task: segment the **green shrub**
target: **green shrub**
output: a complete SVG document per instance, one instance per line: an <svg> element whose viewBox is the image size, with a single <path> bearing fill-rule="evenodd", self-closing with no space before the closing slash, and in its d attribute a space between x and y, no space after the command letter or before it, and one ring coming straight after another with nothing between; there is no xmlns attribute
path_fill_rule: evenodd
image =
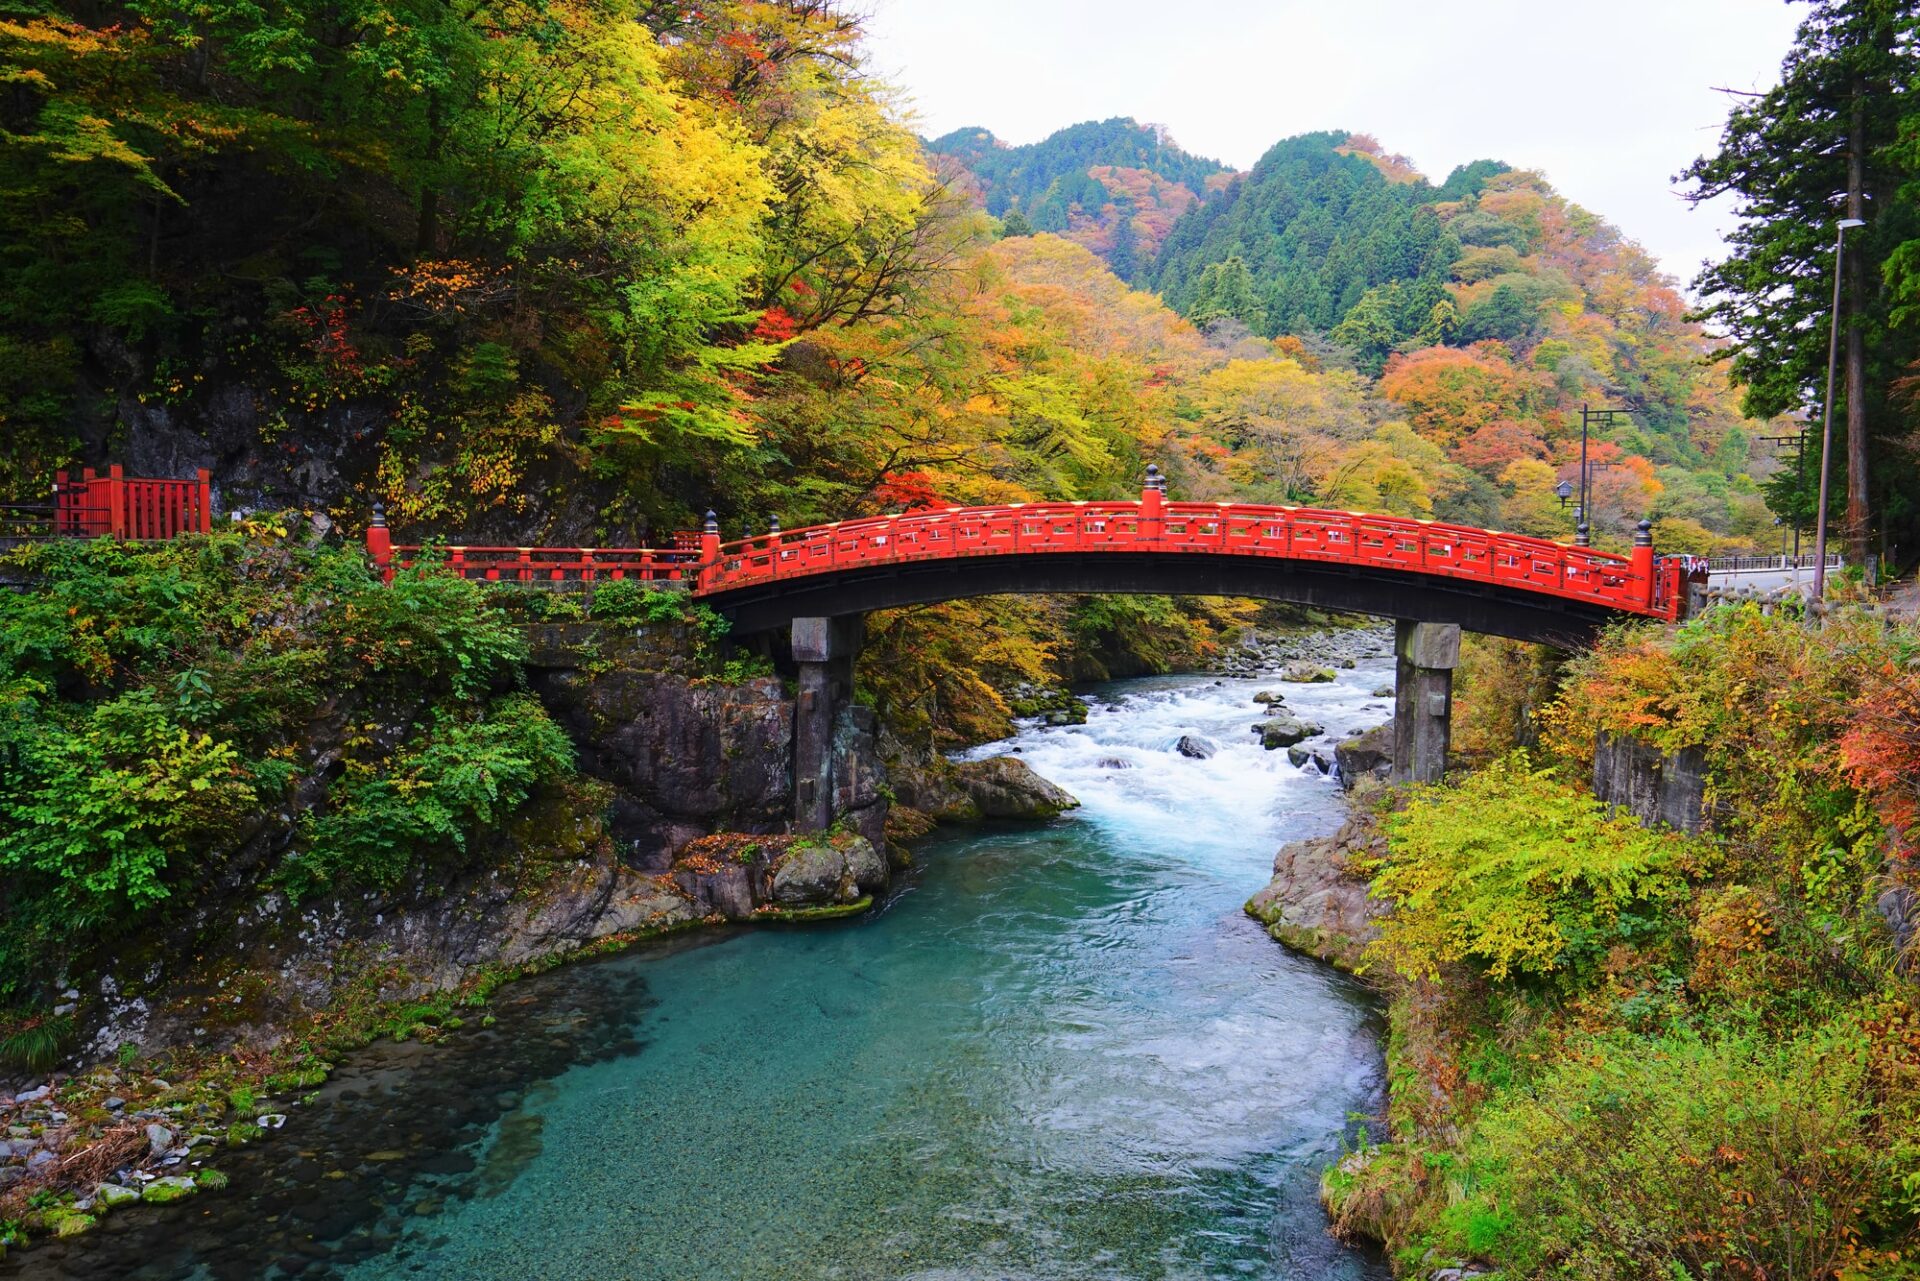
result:
<svg viewBox="0 0 1920 1281"><path fill-rule="evenodd" d="M0 735L11 766L0 780L0 823L9 833L0 843L0 869L9 877L7 934L20 926L91 930L125 923L201 872L200 857L225 843L258 803L254 785L234 744L180 726L151 690L141 689L77 709L53 708L16 696Z"/></svg>
<svg viewBox="0 0 1920 1281"><path fill-rule="evenodd" d="M594 587L591 604L591 616L598 620L625 626L667 625L684 623L693 627L704 642L718 641L729 629L728 621L704 604L695 603L684 590L657 588L639 580L621 579L598 584Z"/></svg>
<svg viewBox="0 0 1920 1281"><path fill-rule="evenodd" d="M1452 786L1423 787L1413 794L1405 809L1386 818L1389 852L1369 866L1374 895L1395 905L1366 956L1410 977L1437 979L1441 964L1467 961L1482 967L1492 979L1553 974L1576 980L1615 943L1674 930L1668 912L1683 891L1681 838L1646 830L1629 818L1608 816L1592 796L1532 767L1525 753L1516 753Z"/></svg>
<svg viewBox="0 0 1920 1281"><path fill-rule="evenodd" d="M1888 1199L1915 1165L1916 1139L1890 1145L1877 1135L1860 1024L1851 1020L1790 1045L1677 1032L1652 1040L1618 1034L1579 1045L1529 1091L1510 1095L1483 1113L1469 1142L1459 1198L1442 1213L1436 1237L1443 1249L1492 1260L1510 1277L1561 1276L1607 1281L1657 1277L1834 1277L1862 1234L1887 1226Z"/></svg>
<svg viewBox="0 0 1920 1281"><path fill-rule="evenodd" d="M386 760L355 766L331 791L326 812L310 816L302 825L299 851L282 871L281 880L296 897L356 885L393 889L427 857L465 852L472 833L491 825L521 803L541 781L573 772L572 744L532 695L513 695L478 712L450 711Z"/></svg>

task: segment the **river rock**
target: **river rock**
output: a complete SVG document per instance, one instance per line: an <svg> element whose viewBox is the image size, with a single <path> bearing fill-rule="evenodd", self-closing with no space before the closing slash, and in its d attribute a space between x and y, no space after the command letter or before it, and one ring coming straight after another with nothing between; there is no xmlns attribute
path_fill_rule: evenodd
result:
<svg viewBox="0 0 1920 1281"><path fill-rule="evenodd" d="M1384 855L1386 842L1364 815L1350 819L1332 836L1312 838L1283 845L1275 858L1273 880L1247 903L1246 911L1266 926L1270 935L1283 944L1350 971L1359 964L1364 947L1378 936L1377 920L1389 909L1387 904L1370 897L1368 879L1350 866L1354 859Z"/></svg>
<svg viewBox="0 0 1920 1281"><path fill-rule="evenodd" d="M172 1147L174 1142L174 1133L165 1126L155 1123L150 1123L145 1128L145 1134L148 1141L151 1155L155 1158L163 1157Z"/></svg>
<svg viewBox="0 0 1920 1281"><path fill-rule="evenodd" d="M1270 690L1261 690L1252 696L1252 703L1266 705L1284 702L1284 695L1279 692Z"/></svg>
<svg viewBox="0 0 1920 1281"><path fill-rule="evenodd" d="M1056 817L1063 811L1079 807L1079 802L1063 789L1033 773L1025 762L1007 755L983 760L957 763L955 772L958 783L972 801L981 817L1036 820Z"/></svg>
<svg viewBox="0 0 1920 1281"><path fill-rule="evenodd" d="M1376 687L1371 693L1371 697L1376 698L1391 698L1395 696L1395 690L1392 685Z"/></svg>
<svg viewBox="0 0 1920 1281"><path fill-rule="evenodd" d="M1135 768L1132 762L1118 757L1105 757L1098 762L1098 768L1118 770L1129 770Z"/></svg>
<svg viewBox="0 0 1920 1281"><path fill-rule="evenodd" d="M1394 737L1393 727L1390 721L1342 742L1334 749L1343 787L1351 791L1361 777L1369 775L1384 780L1391 774Z"/></svg>
<svg viewBox="0 0 1920 1281"><path fill-rule="evenodd" d="M1197 735L1181 735L1174 748L1180 755L1195 759L1209 759L1217 753L1218 745L1210 739Z"/></svg>
<svg viewBox="0 0 1920 1281"><path fill-rule="evenodd" d="M1302 661L1297 661L1287 665L1280 675L1281 680L1294 683L1326 683L1336 680L1336 673L1331 668Z"/></svg>
<svg viewBox="0 0 1920 1281"><path fill-rule="evenodd" d="M1273 750L1294 745L1305 739L1325 732L1322 725L1291 715L1282 715L1257 723L1252 727L1254 732L1260 735L1262 746L1267 750Z"/></svg>
<svg viewBox="0 0 1920 1281"><path fill-rule="evenodd" d="M1303 766L1308 760L1310 755L1307 749L1297 745L1287 747L1286 752L1290 764L1297 768Z"/></svg>

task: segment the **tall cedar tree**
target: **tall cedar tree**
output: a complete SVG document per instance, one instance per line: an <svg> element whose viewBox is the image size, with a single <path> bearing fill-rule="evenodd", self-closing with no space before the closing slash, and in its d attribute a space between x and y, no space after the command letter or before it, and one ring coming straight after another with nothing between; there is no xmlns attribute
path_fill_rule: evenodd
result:
<svg viewBox="0 0 1920 1281"><path fill-rule="evenodd" d="M1845 439L1845 533L1851 560L1865 565L1876 515L1884 543L1909 544L1920 523L1920 488L1899 381L1920 354L1920 328L1898 322L1898 292L1888 288L1887 264L1920 236L1920 217L1902 191L1920 176L1912 137L1920 125L1911 90L1920 67L1915 45L1920 6L1915 0L1816 0L1800 27L1777 88L1733 108L1717 154L1699 159L1682 176L1695 203L1729 192L1739 200L1740 224L1730 237L1731 256L1703 270L1694 283L1707 302L1700 316L1728 333L1735 377L1746 385L1746 412L1761 418L1819 402L1826 382L1836 221L1848 216L1868 223L1848 235L1843 300L1844 417L1836 411L1836 429ZM1782 469L1768 500L1781 516L1805 521L1817 502L1817 468Z"/></svg>

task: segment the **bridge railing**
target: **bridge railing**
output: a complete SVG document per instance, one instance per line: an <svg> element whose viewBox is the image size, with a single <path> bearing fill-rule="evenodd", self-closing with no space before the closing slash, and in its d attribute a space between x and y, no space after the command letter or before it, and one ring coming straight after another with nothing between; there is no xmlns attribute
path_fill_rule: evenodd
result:
<svg viewBox="0 0 1920 1281"><path fill-rule="evenodd" d="M731 590L833 570L1004 553L1212 553L1345 563L1516 586L1639 613L1672 612L1672 602L1682 598L1648 554L1643 567L1632 558L1516 535L1409 519L1316 509L1246 504L1154 503L1019 503L1000 507L958 508L861 519L724 543L697 577L701 593Z"/></svg>
<svg viewBox="0 0 1920 1281"><path fill-rule="evenodd" d="M1221 554L1344 564L1513 587L1626 612L1672 619L1680 615L1697 568L1688 558L1656 559L1643 521L1630 557L1530 537L1391 516L1257 504L1167 502L1156 476L1137 501L1049 502L943 509L865 518L723 542L711 512L704 532L680 536L675 549L392 546L379 509L368 533L368 549L384 575L433 555L461 577L527 583L587 582L624 579L687 583L703 595L864 567L1009 554L1096 553Z"/></svg>
<svg viewBox="0 0 1920 1281"><path fill-rule="evenodd" d="M529 583L606 582L626 579L647 582L673 582L690 580L698 566L698 552L641 548L590 548L457 546L417 545L391 545L389 561L381 569L390 580L393 571L430 563L455 576L472 580Z"/></svg>

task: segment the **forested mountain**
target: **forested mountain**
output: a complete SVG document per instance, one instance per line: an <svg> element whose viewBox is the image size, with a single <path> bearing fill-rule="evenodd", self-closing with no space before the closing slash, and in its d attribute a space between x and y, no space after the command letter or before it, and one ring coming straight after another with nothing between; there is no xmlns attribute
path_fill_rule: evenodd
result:
<svg viewBox="0 0 1920 1281"><path fill-rule="evenodd" d="M1506 167L1487 160L1462 168L1441 189L1381 156L1372 141L1337 131L1292 137L1271 147L1248 175L1229 184L1170 232L1146 280L1177 308L1203 322L1227 314L1266 335L1330 330L1353 310L1370 288L1401 284L1394 303L1410 334L1418 331L1432 305L1440 300L1461 244L1433 212L1434 203L1470 194L1489 176Z"/></svg>
<svg viewBox="0 0 1920 1281"><path fill-rule="evenodd" d="M1071 125L1032 145L1008 147L983 128L960 128L926 144L929 151L960 161L978 184L981 200L991 215L1011 219L1016 229L1055 232L1086 245L1107 260L1122 279L1132 279L1152 260L1171 227L1209 191L1218 189L1231 173L1218 162L1191 155L1172 142L1164 130L1125 118Z"/></svg>

